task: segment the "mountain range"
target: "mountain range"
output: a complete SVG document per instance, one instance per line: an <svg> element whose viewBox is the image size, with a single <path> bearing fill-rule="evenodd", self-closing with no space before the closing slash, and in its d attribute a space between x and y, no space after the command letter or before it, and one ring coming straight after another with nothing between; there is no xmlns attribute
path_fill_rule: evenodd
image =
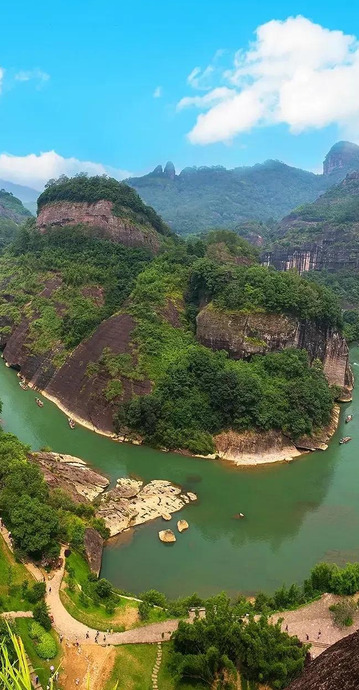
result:
<svg viewBox="0 0 359 690"><path fill-rule="evenodd" d="M253 220L266 222L269 218L278 220L298 206L315 200L329 188L342 180L348 172L359 170L359 145L343 141L335 144L328 153L323 164L323 174L317 174L289 166L279 160L271 160L249 167L240 167L229 170L221 166L184 168L177 176L173 163L168 162L163 169L160 164L150 173L141 177L127 179L127 183L137 191L143 200L157 211L173 230L182 235L197 234L212 228L221 228L234 229L240 224Z"/></svg>

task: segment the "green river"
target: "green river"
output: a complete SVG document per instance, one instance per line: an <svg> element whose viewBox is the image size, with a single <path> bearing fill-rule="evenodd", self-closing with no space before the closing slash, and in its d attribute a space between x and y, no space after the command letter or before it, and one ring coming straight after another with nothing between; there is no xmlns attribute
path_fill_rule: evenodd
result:
<svg viewBox="0 0 359 690"><path fill-rule="evenodd" d="M70 430L65 416L47 399L42 409L36 406L34 399L37 393L20 389L16 373L0 362L0 397L3 402L3 429L12 432L35 450L46 445L59 452L68 453L82 458L114 481L121 476L135 475L147 480L158 478L171 480L198 494L199 500L175 514L172 522L182 517L189 521L190 529L179 536L174 545L163 545L158 538L158 530L164 526L161 520L138 527L113 541L105 549L101 574L119 587L136 593L153 587L174 598L196 591L205 596L224 590L233 596L239 592L252 593L260 589L270 592L284 583L302 582L315 563L321 560L334 561L340 564L359 559L359 435L356 415L350 426L344 424L344 415L352 411L359 416L359 386L354 392L353 402L342 406L341 423L327 451L305 455L291 463L248 469L242 469L219 462L162 453L149 448L117 443L78 426L74 431ZM354 373L359 372L359 347L350 350ZM350 444L339 446L338 439L350 430L353 440ZM237 521L232 515L242 511L247 519Z"/></svg>

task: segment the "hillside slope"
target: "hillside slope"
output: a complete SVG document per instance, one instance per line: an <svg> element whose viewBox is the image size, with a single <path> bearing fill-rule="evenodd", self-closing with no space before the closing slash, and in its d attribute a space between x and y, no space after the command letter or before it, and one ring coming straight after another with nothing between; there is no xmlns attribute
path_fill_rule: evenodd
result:
<svg viewBox="0 0 359 690"><path fill-rule="evenodd" d="M330 189L313 203L298 208L282 220L277 229L273 250L264 255L263 261L281 270L296 268L299 272L325 269L331 271L336 271L342 269L358 269L359 265L359 172L352 172L339 184Z"/></svg>
<svg viewBox="0 0 359 690"><path fill-rule="evenodd" d="M337 142L328 153L323 164L323 176L289 166L277 160L271 160L249 167L239 167L229 171L222 166L185 168L180 174L176 176L174 165L169 161L163 169L160 164L150 174L127 180L128 184L135 188L143 199L157 210L175 231L185 235L205 231L211 228L228 228L233 229L249 220L264 221L270 218L277 220L281 218L294 208L304 203L313 201L330 187L339 182L350 172L359 169L359 146L347 142Z"/></svg>
<svg viewBox="0 0 359 690"><path fill-rule="evenodd" d="M31 216L30 211L24 207L20 200L11 193L8 192L3 189L0 189L0 250L10 243L14 238L17 230L21 224Z"/></svg>
<svg viewBox="0 0 359 690"><path fill-rule="evenodd" d="M256 451L253 433L263 446L276 444L281 448L329 424L334 397L349 383L347 367L348 351L340 332L340 314L331 293L292 274L277 273L256 264L256 250L238 236L228 232L213 232L204 240L186 242L167 236L157 257L144 248L131 248L92 233L86 225L37 228L31 220L20 234L11 250L0 259L0 342L6 362L68 412L98 431L139 439L157 446L209 454L217 451L226 458L228 444L222 433L231 432L231 445L241 443L244 436ZM213 324L198 329L198 321L207 304L223 316L251 314L256 323L248 332L230 318L230 329L242 342L241 351L234 356L229 341L221 343L221 352L211 341ZM60 186L41 200L38 222L43 210L65 201L55 195L64 193ZM288 317L302 335L286 343L282 328ZM94 191L93 204L103 191L101 179L89 179ZM321 365L310 366L312 361L321 359L333 390L329 387ZM71 183L78 199L78 178ZM269 322L275 324L268 339ZM300 348L310 341L307 353ZM260 354L248 361L254 351ZM126 184L120 190L126 194ZM123 207L129 207L125 197Z"/></svg>

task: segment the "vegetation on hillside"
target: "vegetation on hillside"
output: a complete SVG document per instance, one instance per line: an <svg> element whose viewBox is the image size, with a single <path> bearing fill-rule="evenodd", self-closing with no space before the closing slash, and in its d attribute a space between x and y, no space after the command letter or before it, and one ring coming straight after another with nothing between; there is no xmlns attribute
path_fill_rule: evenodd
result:
<svg viewBox="0 0 359 690"><path fill-rule="evenodd" d="M71 179L63 175L56 180L52 179L45 185L45 189L38 199L38 212L47 204L62 201L95 203L104 199L113 202L113 214L119 216L128 217L140 223L150 225L162 235L168 235L172 233L154 209L144 203L136 192L126 184L118 181L105 175L90 177L85 173L80 173Z"/></svg>
<svg viewBox="0 0 359 690"><path fill-rule="evenodd" d="M288 166L279 161L269 160L264 163L248 167L239 167L229 171L221 166L193 168L186 168L177 176L170 175L160 167L147 175L127 180L128 184L135 188L145 202L150 204L175 231L183 235L202 232L210 228L224 227L234 229L240 222L253 219L265 221L269 218L279 219L300 204L313 200L333 183L328 178Z"/></svg>

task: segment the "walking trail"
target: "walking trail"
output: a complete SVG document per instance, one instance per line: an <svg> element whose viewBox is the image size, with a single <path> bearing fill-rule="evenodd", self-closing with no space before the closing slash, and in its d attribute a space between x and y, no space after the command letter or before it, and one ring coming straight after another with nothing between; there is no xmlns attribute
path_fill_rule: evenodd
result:
<svg viewBox="0 0 359 690"><path fill-rule="evenodd" d="M359 609L354 618L354 622L352 626L343 630L333 625L329 606L343 598L330 594L324 594L319 600L293 611L288 611L273 615L271 619L274 623L282 617L282 630L286 630L291 635L296 635L303 643L312 643L311 652L312 656L317 656L329 646L359 629ZM64 547L61 549L62 565L46 583L46 602L54 621L53 625L57 632L67 642L91 643L95 641L97 631L86 626L72 617L61 602L60 591L65 566ZM178 618L166 621L151 624L121 632L109 634L100 633L98 637L98 645L113 645L147 643L160 643L170 639L171 635L178 627ZM25 563L26 568L37 581L44 580L44 575L38 567L31 563ZM8 546L12 551L12 542L6 529L2 524L0 531ZM19 617L32 615L27 612L6 612L5 617ZM194 619L194 612L190 612L189 621Z"/></svg>

